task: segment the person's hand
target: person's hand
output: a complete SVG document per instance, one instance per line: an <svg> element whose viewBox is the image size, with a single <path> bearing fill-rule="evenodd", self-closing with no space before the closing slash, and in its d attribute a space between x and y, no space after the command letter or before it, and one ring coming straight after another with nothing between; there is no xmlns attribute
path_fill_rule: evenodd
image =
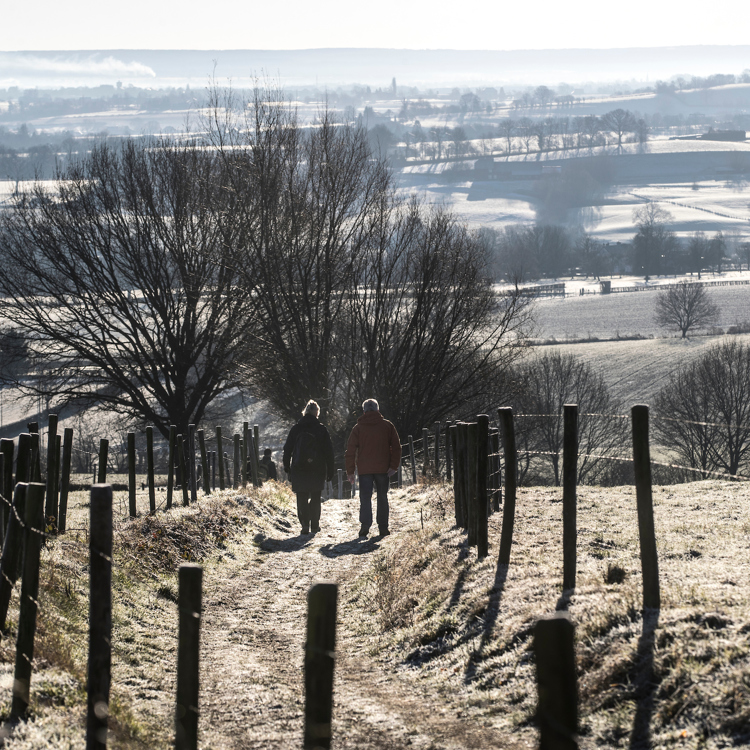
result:
<svg viewBox="0 0 750 750"><path fill-rule="evenodd" d="M389 468L387 473L388 475L388 477L393 477L397 472L397 470L392 468Z"/></svg>
<svg viewBox="0 0 750 750"><path fill-rule="evenodd" d="M346 476L348 480L351 485L355 485L354 484L355 477L354 474L350 474Z"/></svg>

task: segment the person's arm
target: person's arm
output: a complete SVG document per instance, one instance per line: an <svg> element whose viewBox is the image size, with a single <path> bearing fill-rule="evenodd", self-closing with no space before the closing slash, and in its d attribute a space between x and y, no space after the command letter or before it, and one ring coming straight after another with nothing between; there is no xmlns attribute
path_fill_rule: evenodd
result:
<svg viewBox="0 0 750 750"><path fill-rule="evenodd" d="M349 437L345 454L345 466L348 480L353 485L356 462L356 458L358 447L358 438L359 436L358 425L355 425Z"/></svg>
<svg viewBox="0 0 750 750"><path fill-rule="evenodd" d="M293 438L296 432L296 424L290 431L289 433L283 449L283 466L286 473L289 474L290 472L291 455L293 448Z"/></svg>
<svg viewBox="0 0 750 750"><path fill-rule="evenodd" d="M400 464L402 452L399 435L396 430L395 426L391 425L390 448L390 468L392 471L392 475L396 473Z"/></svg>
<svg viewBox="0 0 750 750"><path fill-rule="evenodd" d="M332 442L328 430L324 426L325 438L326 473L327 481L332 481L334 476L335 467L334 452Z"/></svg>

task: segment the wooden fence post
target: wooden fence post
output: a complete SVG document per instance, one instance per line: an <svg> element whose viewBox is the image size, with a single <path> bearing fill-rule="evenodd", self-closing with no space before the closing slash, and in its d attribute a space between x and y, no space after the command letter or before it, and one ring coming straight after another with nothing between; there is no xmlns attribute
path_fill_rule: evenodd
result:
<svg viewBox="0 0 750 750"><path fill-rule="evenodd" d="M68 496L69 495L72 455L73 433L73 428L65 428L63 439L62 464L61 472L58 533L64 533L66 529Z"/></svg>
<svg viewBox="0 0 750 750"><path fill-rule="evenodd" d="M337 471L338 485L338 496L337 494L338 499L343 499L343 469L339 468Z"/></svg>
<svg viewBox="0 0 750 750"><path fill-rule="evenodd" d="M186 464L184 439L182 434L177 434L177 448L181 485L183 500L183 506L189 506L190 502L189 497L189 477Z"/></svg>
<svg viewBox="0 0 750 750"><path fill-rule="evenodd" d="M422 428L423 457L422 475L426 477L430 474L429 445L429 430L426 428Z"/></svg>
<svg viewBox="0 0 750 750"><path fill-rule="evenodd" d="M12 702L10 717L12 722L26 717L30 699L30 684L32 669L38 602L40 553L43 537L43 529L38 526L44 515L45 485L41 483L30 483L26 492L23 534L22 578Z"/></svg>
<svg viewBox="0 0 750 750"><path fill-rule="evenodd" d="M216 434L217 450L219 461L219 489L222 491L226 489L225 482L224 461L223 459L224 455L222 437L221 427L217 425L216 428Z"/></svg>
<svg viewBox="0 0 750 750"><path fill-rule="evenodd" d="M28 425L29 432L31 435L31 454L30 477L29 481L36 482L41 482L41 468L40 439L39 426L37 422L33 422Z"/></svg>
<svg viewBox="0 0 750 750"><path fill-rule="evenodd" d="M248 469L248 461L250 453L249 448L250 444L250 437L249 422L245 421L244 420L243 425L241 452L242 461L241 472L243 486L247 485L249 480L247 471Z"/></svg>
<svg viewBox="0 0 750 750"><path fill-rule="evenodd" d="M578 405L564 405L563 464L563 590L574 589L576 584L577 550L577 473L578 451Z"/></svg>
<svg viewBox="0 0 750 750"><path fill-rule="evenodd" d="M534 649L536 661L538 692L537 718L540 730L540 748L544 750L576 750L578 746L577 738L578 726L578 696L574 644L574 626L567 613L558 613L554 616L538 620L534 627Z"/></svg>
<svg viewBox="0 0 750 750"><path fill-rule="evenodd" d="M228 453L224 451L223 458L223 462L226 479L226 483L229 484L230 480L230 470Z"/></svg>
<svg viewBox="0 0 750 750"><path fill-rule="evenodd" d="M55 505L57 512L57 530L59 533L59 496L61 476L62 439L62 436L58 433L56 436L56 450L55 473L54 494L55 492Z"/></svg>
<svg viewBox="0 0 750 750"><path fill-rule="evenodd" d="M454 431L454 426L447 422L445 433L445 446L446 468L446 478L447 482L452 482L452 470L454 447L453 439Z"/></svg>
<svg viewBox="0 0 750 750"><path fill-rule="evenodd" d="M408 439L410 454L410 458L412 474L412 484L416 485L417 481L417 477L416 460L415 453L413 436L409 434Z"/></svg>
<svg viewBox="0 0 750 750"><path fill-rule="evenodd" d="M211 491L210 486L210 479L209 468L206 449L205 438L205 433L203 429L197 431L199 443L199 447L201 458L201 462L203 479L202 479L204 494L209 495Z"/></svg>
<svg viewBox="0 0 750 750"><path fill-rule="evenodd" d="M112 486L107 484L96 484L91 488L90 523L89 545L90 549L90 597L89 620L89 644L87 690L87 729L86 742L87 750L106 748L111 674L112 590Z"/></svg>
<svg viewBox="0 0 750 750"><path fill-rule="evenodd" d="M175 456L177 432L176 425L170 425L169 436L168 462L167 491L166 508L169 509L172 507L173 499L173 494L175 482Z"/></svg>
<svg viewBox="0 0 750 750"><path fill-rule="evenodd" d="M101 438L100 442L98 462L98 469L97 484L106 484L108 452L109 443L107 439Z"/></svg>
<svg viewBox="0 0 750 750"><path fill-rule="evenodd" d="M466 503L468 524L468 547L477 546L479 516L478 515L477 488L477 422L466 423L466 457L465 461L466 473L465 481L466 491Z"/></svg>
<svg viewBox="0 0 750 750"><path fill-rule="evenodd" d="M155 482L154 454L153 433L153 426L146 426L147 457L147 475L149 498L149 514L154 515L156 511Z"/></svg>
<svg viewBox="0 0 750 750"><path fill-rule="evenodd" d="M10 511L12 503L14 482L13 465L13 461L15 448L14 441L10 439L2 439L0 442L0 450L4 457L5 472L4 473L4 481L2 487L2 495L5 501L2 504L2 515L0 515L0 521L2 524L2 539L4 542L4 536L10 516Z"/></svg>
<svg viewBox="0 0 750 750"><path fill-rule="evenodd" d="M488 457L487 453L489 426L489 415L483 414L477 416L476 441L476 452L477 456L476 465L477 525L477 547L478 559L484 559L488 554L488 527L489 505L487 490L487 471Z"/></svg>
<svg viewBox="0 0 750 750"><path fill-rule="evenodd" d="M6 509L6 499L7 497L5 493L5 477L6 473L5 469L6 461L6 455L0 451L0 489L2 489L2 496L0 499L0 546L1 546L5 536L5 520L7 516ZM12 473L12 466L10 470ZM8 503L8 508L10 507Z"/></svg>
<svg viewBox="0 0 750 750"><path fill-rule="evenodd" d="M46 502L44 510L45 523L44 528L51 524L56 530L58 526L58 517L57 496L55 490L55 484L56 466L58 462L57 445L57 439L58 415L54 414L49 414L48 421L48 441L46 489Z"/></svg>
<svg viewBox="0 0 750 750"><path fill-rule="evenodd" d="M502 494L501 465L499 453L500 451L500 439L498 429L493 429L490 436L492 459L493 482L492 511L499 512L502 500Z"/></svg>
<svg viewBox="0 0 750 750"><path fill-rule="evenodd" d="M20 482L27 483L30 481L31 475L33 444L33 439L31 433L23 433L19 435L18 454L16 462L16 479L14 485Z"/></svg>
<svg viewBox="0 0 750 750"><path fill-rule="evenodd" d="M438 420L435 423L435 437L434 458L435 474L436 478L440 479L440 446L441 424Z"/></svg>
<svg viewBox="0 0 750 750"><path fill-rule="evenodd" d="M653 513L652 487L649 439L649 408L645 405L634 405L631 410L635 482L643 583L643 608L660 609L660 591L658 561Z"/></svg>
<svg viewBox="0 0 750 750"><path fill-rule="evenodd" d="M505 497L499 556L499 564L509 565L512 543L516 500L517 478L517 457L514 426L513 411L511 407L502 407L497 410L502 430L505 465Z"/></svg>
<svg viewBox="0 0 750 750"><path fill-rule="evenodd" d="M197 502L197 487L196 464L196 447L195 443L196 425L188 424L188 463L190 486L190 500L193 504Z"/></svg>
<svg viewBox="0 0 750 750"><path fill-rule="evenodd" d="M199 689L199 667L200 627L202 611L202 566L193 564L184 564L179 567L179 593L178 598L179 618L176 709L176 737L175 746L176 750L198 750Z"/></svg>
<svg viewBox="0 0 750 750"><path fill-rule="evenodd" d="M233 438L234 442L234 455L233 478L233 483L234 489L238 489L240 481L241 481L242 473L241 469L242 459L240 447L240 437L239 433L235 433Z"/></svg>
<svg viewBox="0 0 750 750"><path fill-rule="evenodd" d="M213 492L217 490L217 451L210 451L211 475L211 486Z"/></svg>
<svg viewBox="0 0 750 750"><path fill-rule="evenodd" d="M456 427L456 447L454 467L454 475L456 524L459 528L468 529L467 486L466 459L467 437L467 432L466 423L462 422L457 422Z"/></svg>
<svg viewBox="0 0 750 750"><path fill-rule="evenodd" d="M135 518L137 514L136 491L136 462L135 433L130 431L127 435L128 465L128 486L129 514L130 518Z"/></svg>
<svg viewBox="0 0 750 750"><path fill-rule="evenodd" d="M259 473L260 454L259 443L259 425L253 425L253 446L252 463L253 479L255 486L260 487L261 485Z"/></svg>
<svg viewBox="0 0 750 750"><path fill-rule="evenodd" d="M333 686L335 660L336 632L337 584L322 582L311 586L308 597L307 637L306 641L304 667L305 691L305 719L303 747L307 750L327 750L331 747L332 729Z"/></svg>
<svg viewBox="0 0 750 750"><path fill-rule="evenodd" d="M22 520L25 516L25 501L28 484L19 482L15 488L14 496L0 562L0 629L6 630L6 620L13 588L19 576L23 545L23 529Z"/></svg>

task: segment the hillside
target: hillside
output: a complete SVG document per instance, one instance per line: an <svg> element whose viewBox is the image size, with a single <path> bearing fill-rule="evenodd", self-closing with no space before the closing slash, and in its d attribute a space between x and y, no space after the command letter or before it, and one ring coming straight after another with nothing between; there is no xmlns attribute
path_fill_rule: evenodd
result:
<svg viewBox="0 0 750 750"><path fill-rule="evenodd" d="M443 484L392 491L392 536L357 540L356 501L334 499L324 504L320 535L298 537L288 489L266 485L262 492L228 493L217 499L130 522L118 520L116 537L112 747L166 748L171 745L176 619L174 566L183 556L205 563L202 651L201 747L283 749L300 744L302 701L301 673L306 592L311 582L324 577L339 583L339 615L333 739L337 748L522 748L536 745L533 623L567 603L576 631L582 748L716 748L750 743L750 590L746 550L750 519L746 484L705 482L655 489L654 500L663 608L644 622L640 609L641 587L633 488L579 489L577 589L561 601L561 507L559 490L531 487L519 492L514 543L509 568L496 565L501 515L490 518L490 557L481 563L452 524L452 491ZM87 589L84 496L77 496L77 530L44 547L37 671L32 679L33 721L16 732L6 748L82 747L84 639ZM0 653L7 711L12 643L6 640Z"/></svg>

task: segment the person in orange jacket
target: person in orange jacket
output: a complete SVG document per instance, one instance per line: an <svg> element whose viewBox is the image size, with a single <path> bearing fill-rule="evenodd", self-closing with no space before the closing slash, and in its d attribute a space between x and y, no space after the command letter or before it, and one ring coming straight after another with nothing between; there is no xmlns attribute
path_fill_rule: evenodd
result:
<svg viewBox="0 0 750 750"><path fill-rule="evenodd" d="M401 459L401 447L399 437L394 425L383 417L379 410L379 403L374 399L367 399L362 404L363 414L358 420L349 437L345 454L345 462L348 479L353 487L355 467L358 471L360 484L360 537L367 537L372 521L372 495L375 488L377 495L377 510L376 515L380 536L389 535L389 508L387 495L390 477L396 473Z"/></svg>

